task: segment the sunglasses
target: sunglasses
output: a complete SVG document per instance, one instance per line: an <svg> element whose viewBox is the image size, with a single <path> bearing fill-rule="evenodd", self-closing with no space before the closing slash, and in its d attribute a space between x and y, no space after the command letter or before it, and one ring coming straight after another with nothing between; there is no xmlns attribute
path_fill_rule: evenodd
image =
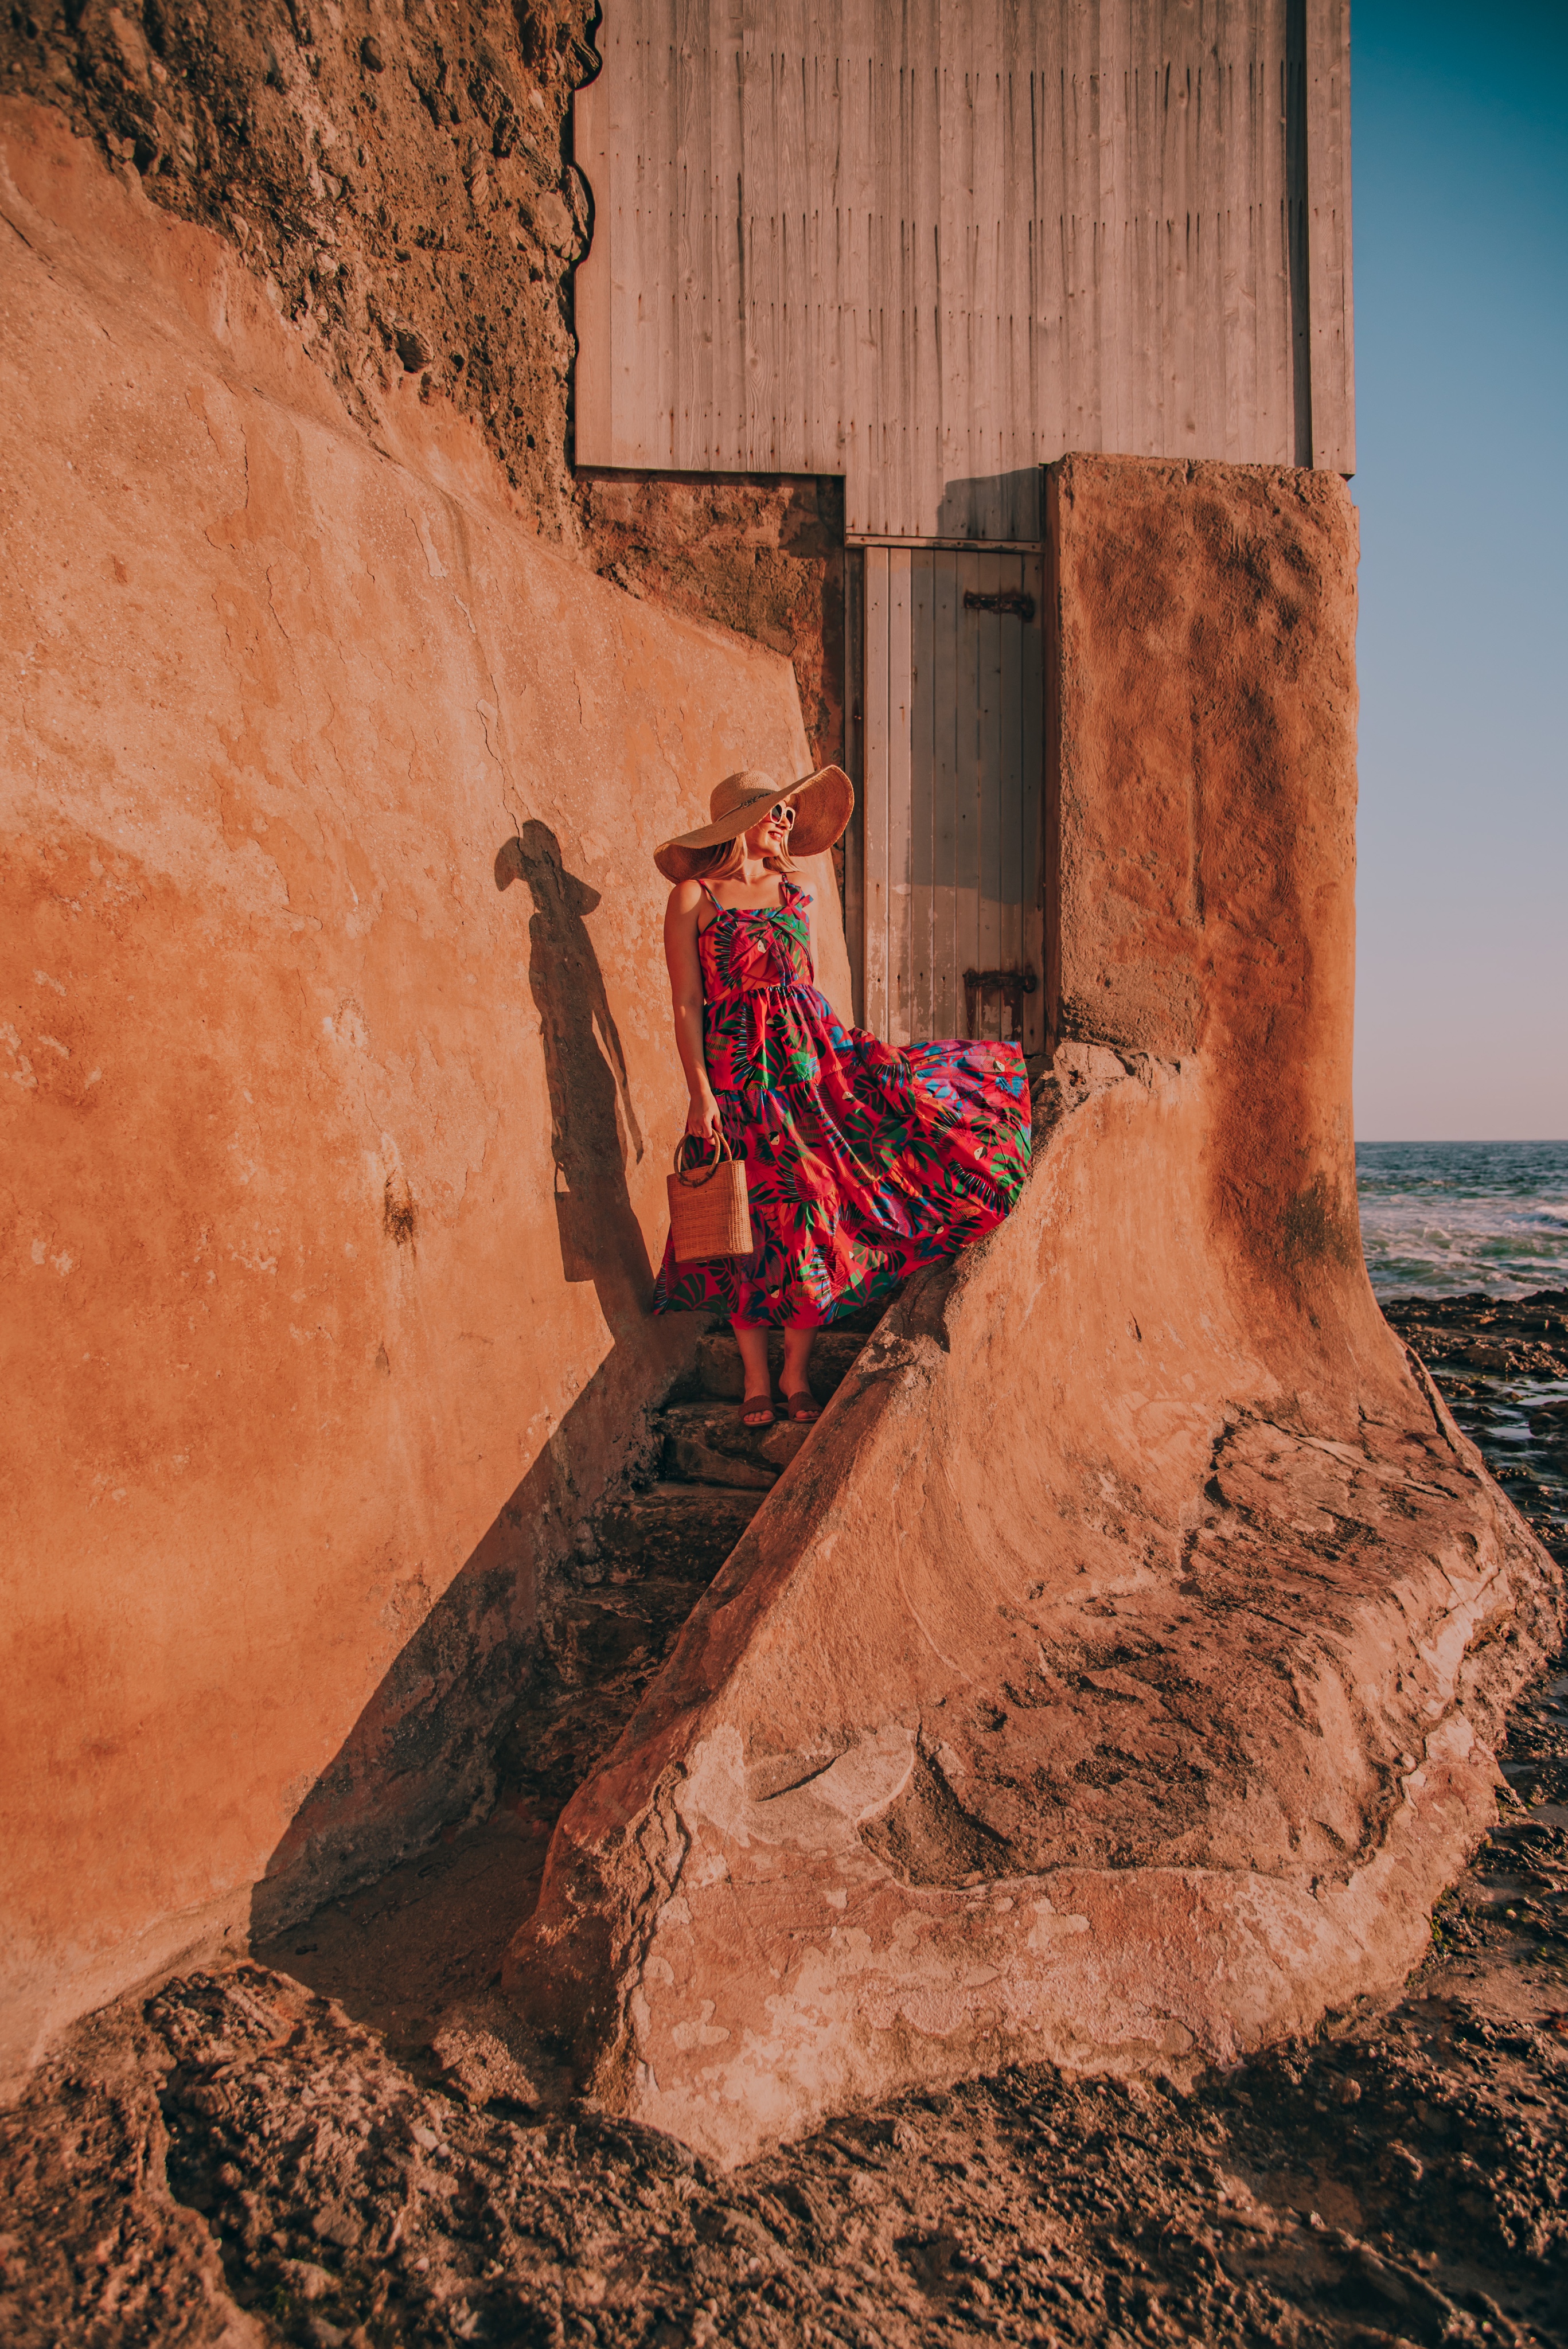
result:
<svg viewBox="0 0 1568 2349"><path fill-rule="evenodd" d="M768 820L785 828L793 827L795 821L796 810L792 804L775 803L768 812Z"/></svg>

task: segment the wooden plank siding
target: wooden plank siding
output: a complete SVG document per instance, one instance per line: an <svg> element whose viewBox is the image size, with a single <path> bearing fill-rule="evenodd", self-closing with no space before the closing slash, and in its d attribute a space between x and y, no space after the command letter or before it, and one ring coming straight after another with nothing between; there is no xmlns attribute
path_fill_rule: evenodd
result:
<svg viewBox="0 0 1568 2349"><path fill-rule="evenodd" d="M1348 475L1355 471L1354 332L1351 234L1351 164L1349 0L1312 0L1306 10L1306 163L1311 353L1312 461Z"/></svg>
<svg viewBox="0 0 1568 2349"><path fill-rule="evenodd" d="M889 906L888 849L889 721L888 702L889 564L900 551L874 546L865 551L864 597L865 643L862 786L858 813L862 849L863 936L859 965L862 974L861 1019L874 1033L884 1035L888 1026Z"/></svg>
<svg viewBox="0 0 1568 2349"><path fill-rule="evenodd" d="M1025 1000L1021 1039L1031 1050L1044 1043L1037 879L1044 789L1044 563L1041 554L897 546L867 548L864 686L865 1023L895 1044L966 1034L965 970L1033 972L1037 985ZM1010 1015L993 995L981 1006L974 1032L993 1038L1011 1033ZM965 603L1009 590L1031 599L1027 616Z"/></svg>
<svg viewBox="0 0 1568 2349"><path fill-rule="evenodd" d="M607 0L598 41L605 69L576 99L575 153L594 193L593 244L576 274L576 459L612 469L844 474L850 537L1034 541L1041 535L1039 466L1070 450L1350 467L1354 450L1349 196L1348 0Z"/></svg>

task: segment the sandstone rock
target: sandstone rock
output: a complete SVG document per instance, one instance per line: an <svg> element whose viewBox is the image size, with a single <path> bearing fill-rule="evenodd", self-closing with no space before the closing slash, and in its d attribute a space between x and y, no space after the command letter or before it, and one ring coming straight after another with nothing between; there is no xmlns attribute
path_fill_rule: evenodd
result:
<svg viewBox="0 0 1568 2349"><path fill-rule="evenodd" d="M661 1553L682 1559L694 1574L711 1575L726 1558L749 1523L755 1500L739 1492L697 1497L688 1485L660 1483L647 1491L610 1504L597 1523L597 1547L613 1571L620 1559L628 1556L641 1562L638 1571L647 1571L646 1560Z"/></svg>
<svg viewBox="0 0 1568 2349"><path fill-rule="evenodd" d="M859 1339L843 1337L831 1330L820 1333L814 1344L809 1372L812 1393L820 1403L827 1402L854 1361L859 1349ZM744 1376L737 1350L726 1334L704 1336L699 1346L699 1367L711 1392L738 1402L744 1394ZM782 1338L775 1332L770 1337L769 1363L776 1384L782 1368L783 1355Z"/></svg>
<svg viewBox="0 0 1568 2349"><path fill-rule="evenodd" d="M677 1435L669 1445L673 1465L681 1475L695 1481L755 1491L766 1491L776 1480L776 1473L714 1449L705 1444Z"/></svg>
<svg viewBox="0 0 1568 2349"><path fill-rule="evenodd" d="M330 2295L334 2289L334 2279L329 2271L310 2261L288 2258L279 2262L279 2273L287 2289L303 2302L313 2302Z"/></svg>
<svg viewBox="0 0 1568 2349"><path fill-rule="evenodd" d="M698 1402L668 1405L661 1417L669 1436L704 1451L758 1465L764 1473L764 1489L793 1460L808 1436L808 1426L780 1418L771 1427L749 1428L742 1422L734 1402L705 1400ZM727 1365L719 1372L726 1385L731 1382Z"/></svg>
<svg viewBox="0 0 1568 2349"><path fill-rule="evenodd" d="M573 87L588 69L579 8L571 38L525 62L518 16L460 0L439 15L382 16L375 31L312 20L285 0L213 0L201 9L149 9L78 10L67 44L59 16L15 9L0 21L0 68L7 95L46 99L73 129L119 160L128 181L172 220L195 222L222 236L275 295L358 424L376 431L399 360L386 321L410 326L431 352L472 347L474 365L442 374L441 387L488 443L500 474L549 538L570 546L580 533L567 457L569 354L562 316L567 258L551 252L546 267L519 272L514 238L490 205L467 200L473 150L508 157L513 199L557 194L566 156L564 132Z"/></svg>
<svg viewBox="0 0 1568 2349"><path fill-rule="evenodd" d="M439 391L483 438L528 523L610 576L616 555L629 556L632 592L786 654L795 669L814 764L842 758L842 481L582 478L568 464L572 271L586 243L587 207L569 155L567 116L574 87L597 71L584 0L541 18L459 0L363 37L315 26L286 0L213 0L203 8L156 11L156 58L133 12L88 10L65 48L45 13L0 13L0 72L6 93L51 104L73 131L95 140L154 205L216 233L275 297L357 423L381 433L394 373L408 367L398 331L417 336Z"/></svg>
<svg viewBox="0 0 1568 2349"><path fill-rule="evenodd" d="M794 2344L842 2338L848 2319L878 2349L972 2349L976 2337L1141 2340L1161 2334L1234 2349L1301 2340L1365 2349L1369 2328L1416 2341L1552 2341L1561 2330L1565 2074L1547 1926L1507 1920L1521 1881L1546 1885L1563 1832L1521 1813L1497 1832L1407 2002L1176 2093L1019 2066L948 2094L924 2090L722 2177L659 2133L576 2103L523 2122L512 2109L430 2098L393 2054L286 1979L247 1966L186 1977L151 2005L130 2001L81 2028L0 2125L0 2336L24 2349L123 2335L130 2308L146 2340L246 2349L277 2338L275 2232L306 2234L323 2196L369 2221L328 2294L280 2321L296 2339L317 2319L358 2344L388 2328L432 2345L545 2337L578 2309L609 2339ZM1568 1767L1568 1737L1550 1673L1514 1720L1550 1773ZM222 2064L235 2085L224 2159L190 2085ZM302 2163L298 2114L317 2122ZM1355 2231L1376 2216L1376 2254Z"/></svg>
<svg viewBox="0 0 1568 2349"><path fill-rule="evenodd" d="M494 1997L451 2009L431 2040L431 2051L447 2078L472 2106L499 2100L533 2107L542 2101L538 2056L521 2028L516 2013L502 1998Z"/></svg>
<svg viewBox="0 0 1568 2349"><path fill-rule="evenodd" d="M574 226L570 209L557 191L550 191L535 198L533 207L534 219L543 242L560 252L566 250L573 241Z"/></svg>

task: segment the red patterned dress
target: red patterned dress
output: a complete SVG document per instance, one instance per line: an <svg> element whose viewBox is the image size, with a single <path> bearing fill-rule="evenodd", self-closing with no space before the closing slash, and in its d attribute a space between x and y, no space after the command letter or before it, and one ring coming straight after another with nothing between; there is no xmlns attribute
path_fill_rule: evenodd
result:
<svg viewBox="0 0 1568 2349"><path fill-rule="evenodd" d="M722 1311L745 1325L819 1326L879 1300L917 1269L948 1258L999 1225L1019 1195L1030 1157L1030 1106L1022 1051L1015 1043L943 1041L897 1049L840 1023L813 981L806 892L785 878L778 909L720 909L697 941L704 985L706 1062L728 1145L746 1164L755 1249L752 1257L677 1264L668 1245L653 1298L653 1311Z"/></svg>

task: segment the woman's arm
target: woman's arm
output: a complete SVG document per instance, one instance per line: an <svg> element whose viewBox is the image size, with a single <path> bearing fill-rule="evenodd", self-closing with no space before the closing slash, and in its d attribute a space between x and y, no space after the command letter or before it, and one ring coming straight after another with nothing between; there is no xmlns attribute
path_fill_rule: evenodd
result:
<svg viewBox="0 0 1568 2349"><path fill-rule="evenodd" d="M705 1064L702 979L698 947L698 915L703 895L697 882L679 883L670 894L665 918L665 949L670 981L676 1045L689 1088L690 1102L686 1132L710 1141L720 1133L719 1112Z"/></svg>

